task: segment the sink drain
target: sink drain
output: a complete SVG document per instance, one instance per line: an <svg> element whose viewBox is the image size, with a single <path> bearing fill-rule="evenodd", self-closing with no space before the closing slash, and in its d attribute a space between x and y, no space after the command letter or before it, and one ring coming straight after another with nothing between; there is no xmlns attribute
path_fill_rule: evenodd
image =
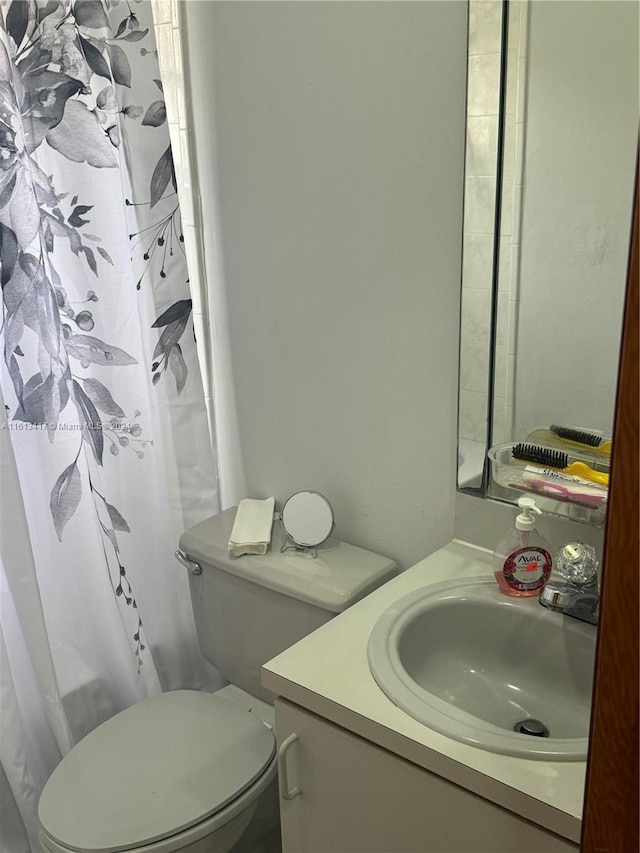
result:
<svg viewBox="0 0 640 853"><path fill-rule="evenodd" d="M540 737L549 737L549 729L540 721L533 718L527 718L516 723L513 727L515 732L531 736Z"/></svg>

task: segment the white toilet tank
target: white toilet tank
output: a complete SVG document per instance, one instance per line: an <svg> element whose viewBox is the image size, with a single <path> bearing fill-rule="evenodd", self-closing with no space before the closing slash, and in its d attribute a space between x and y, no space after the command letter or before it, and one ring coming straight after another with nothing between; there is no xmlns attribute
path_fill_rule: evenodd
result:
<svg viewBox="0 0 640 853"><path fill-rule="evenodd" d="M315 559L311 554L294 551L280 552L281 532L279 524L275 522L270 552L263 556L252 555L235 558L229 555L228 544L237 508L232 508L194 526L181 535L179 546L187 558L201 566L202 574L189 573L190 591L199 641L203 654L227 680L259 698L272 703L274 696L261 685L260 670L263 664L338 614L395 575L397 566L387 558L331 538L319 548Z"/></svg>

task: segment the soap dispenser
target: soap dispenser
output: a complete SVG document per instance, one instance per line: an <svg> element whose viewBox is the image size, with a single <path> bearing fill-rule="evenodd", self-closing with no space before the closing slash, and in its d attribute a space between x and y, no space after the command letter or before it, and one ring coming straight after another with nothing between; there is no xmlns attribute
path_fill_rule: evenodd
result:
<svg viewBox="0 0 640 853"><path fill-rule="evenodd" d="M536 596L548 581L552 567L551 546L547 541L536 529L536 515L541 515L541 510L537 507L533 498L522 497L517 501L521 511L515 521L515 525L497 546L493 558L494 575L502 592L510 596Z"/></svg>

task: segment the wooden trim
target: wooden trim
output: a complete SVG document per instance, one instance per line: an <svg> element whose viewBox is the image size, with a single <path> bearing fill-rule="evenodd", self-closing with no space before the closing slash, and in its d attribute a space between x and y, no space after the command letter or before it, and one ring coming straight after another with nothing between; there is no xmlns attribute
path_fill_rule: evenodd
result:
<svg viewBox="0 0 640 853"><path fill-rule="evenodd" d="M639 309L639 210L637 169L633 223L615 417L610 496L604 547L603 582L597 650L581 849L585 853L637 853L639 847L638 818L639 695L638 680L639 628L639 546L638 537L639 501L639 352L638 331Z"/></svg>

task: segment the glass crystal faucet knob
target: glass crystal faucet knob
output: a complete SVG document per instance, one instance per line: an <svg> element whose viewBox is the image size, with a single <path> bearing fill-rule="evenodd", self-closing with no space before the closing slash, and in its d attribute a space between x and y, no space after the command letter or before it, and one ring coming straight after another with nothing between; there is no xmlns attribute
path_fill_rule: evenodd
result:
<svg viewBox="0 0 640 853"><path fill-rule="evenodd" d="M556 570L571 583L577 586L592 586L596 584L597 580L598 559L594 548L580 541L572 541L561 547L555 556L554 563Z"/></svg>

